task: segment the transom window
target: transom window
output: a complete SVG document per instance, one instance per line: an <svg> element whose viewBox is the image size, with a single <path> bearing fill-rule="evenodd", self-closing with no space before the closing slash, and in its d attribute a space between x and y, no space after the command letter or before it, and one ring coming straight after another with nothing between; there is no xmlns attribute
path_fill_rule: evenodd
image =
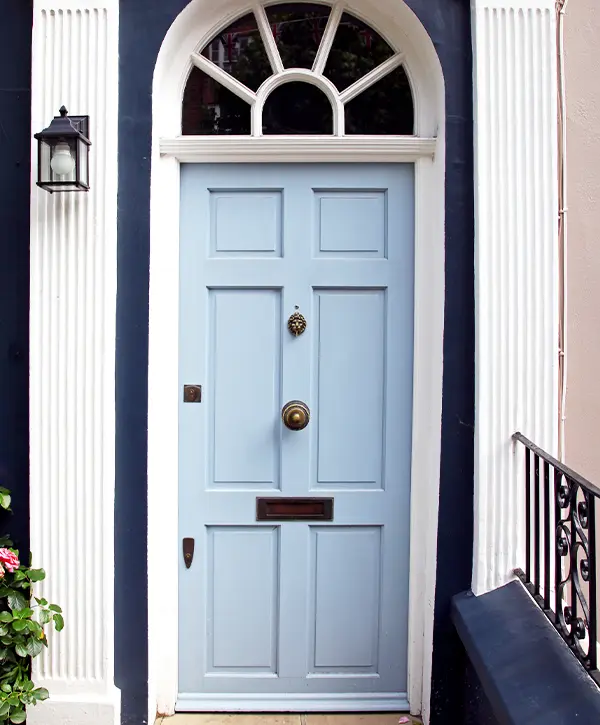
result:
<svg viewBox="0 0 600 725"><path fill-rule="evenodd" d="M182 113L182 135L259 135L278 134L331 135L363 134L372 135L412 135L414 131L413 97L401 54L395 51L378 32L338 6L310 3L283 3L257 8L234 22L220 32L201 50L192 54L193 65L184 93Z"/></svg>

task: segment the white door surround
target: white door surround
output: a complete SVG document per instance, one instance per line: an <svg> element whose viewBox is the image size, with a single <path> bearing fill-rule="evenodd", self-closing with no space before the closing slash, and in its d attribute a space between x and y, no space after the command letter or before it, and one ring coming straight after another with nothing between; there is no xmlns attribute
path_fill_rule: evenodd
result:
<svg viewBox="0 0 600 725"><path fill-rule="evenodd" d="M415 137L381 138L356 137L180 138L182 95L191 66L191 56L221 28L256 6L239 0L193 0L173 23L161 47L154 75L151 210L148 452L149 516L148 532L149 592L149 713L173 714L177 692L177 639L173 598L164 592L177 592L177 559L181 554L177 522L178 418L179 192L179 163L187 161L371 161L382 160L387 149L396 160L415 161L415 313L412 474L411 528L411 554L409 615L408 698L413 712L428 714L436 566L444 303L444 87L441 68L431 40L414 14L405 4L390 0L374 3L362 0L344 4L346 9L375 27L401 56L413 89L415 112ZM165 481L173 481L165 498Z"/></svg>
<svg viewBox="0 0 600 725"><path fill-rule="evenodd" d="M30 452L31 548L50 575L39 591L69 608L69 626L52 643L50 654L38 663L39 682L50 689L53 699L31 710L27 722L44 724L70 722L110 725L119 721L119 691L114 687L113 584L115 398L114 393L118 146L117 142L119 4L117 0L34 0L32 134L44 126L63 102L71 112L91 113L93 132L92 189L84 198L45 194L34 185L38 159L32 142L30 358ZM415 712L421 705L426 722L429 699L435 571L444 288L444 86L434 47L414 13L400 0L354 0L348 9L368 19L401 52L413 86L418 138L407 140L406 153L389 147L386 137L366 141L348 136L329 146L311 138L308 151L298 137L293 145L275 136L239 146L233 139L188 138L182 151L179 140L182 93L193 49L216 28L251 8L244 0L194 0L176 20L164 41L154 73L152 170L149 413L149 469L150 717L173 708L177 684L177 632L169 624L174 616L175 562L180 553L176 532L177 501L169 497L177 474L177 349L179 160L231 161L268 159L322 161L341 159L390 160L390 152L416 162L416 359L415 401L413 476L419 476L411 526L413 562L409 699ZM475 482L475 562L473 588L477 594L504 582L512 567L518 535L518 474L509 437L517 427L549 451L556 443L556 215L556 57L554 0L472 0L474 61L477 356ZM85 466L84 474L73 475L73 459ZM82 425L62 426L64 420L78 420Z"/></svg>

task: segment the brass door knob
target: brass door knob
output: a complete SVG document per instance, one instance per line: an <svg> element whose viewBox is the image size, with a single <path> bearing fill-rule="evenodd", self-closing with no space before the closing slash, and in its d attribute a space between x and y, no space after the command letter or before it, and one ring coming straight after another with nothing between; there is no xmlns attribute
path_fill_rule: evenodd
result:
<svg viewBox="0 0 600 725"><path fill-rule="evenodd" d="M291 430L302 430L308 425L310 418L310 411L307 405L301 401L294 400L285 404L282 410L282 419L286 427Z"/></svg>

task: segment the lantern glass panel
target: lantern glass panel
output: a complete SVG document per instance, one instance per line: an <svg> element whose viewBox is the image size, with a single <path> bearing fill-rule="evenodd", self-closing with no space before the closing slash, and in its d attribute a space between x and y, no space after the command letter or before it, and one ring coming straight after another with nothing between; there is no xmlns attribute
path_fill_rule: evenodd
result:
<svg viewBox="0 0 600 725"><path fill-rule="evenodd" d="M39 140L39 169L38 174L40 183L49 183L52 179L52 172L50 164L51 154L51 146L43 140Z"/></svg>
<svg viewBox="0 0 600 725"><path fill-rule="evenodd" d="M89 146L79 138L78 143L78 153L77 157L78 165L78 181L86 187L89 187L89 178L88 155Z"/></svg>

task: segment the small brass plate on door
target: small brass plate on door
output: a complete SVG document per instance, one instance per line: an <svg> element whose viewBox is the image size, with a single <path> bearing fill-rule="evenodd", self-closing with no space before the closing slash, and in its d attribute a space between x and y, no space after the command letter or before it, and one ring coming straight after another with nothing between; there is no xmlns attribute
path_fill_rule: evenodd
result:
<svg viewBox="0 0 600 725"><path fill-rule="evenodd" d="M256 521L333 521L333 498L301 498L291 497L269 498L257 497L256 502L257 510Z"/></svg>
<svg viewBox="0 0 600 725"><path fill-rule="evenodd" d="M184 385L183 396L183 402L188 403L201 403L202 391L201 386L197 385Z"/></svg>

